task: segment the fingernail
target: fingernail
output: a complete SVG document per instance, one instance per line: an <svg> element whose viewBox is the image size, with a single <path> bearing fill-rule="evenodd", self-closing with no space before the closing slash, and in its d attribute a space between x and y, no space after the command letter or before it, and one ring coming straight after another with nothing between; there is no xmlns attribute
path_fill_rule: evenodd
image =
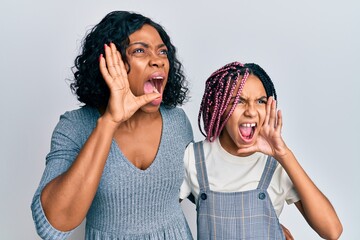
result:
<svg viewBox="0 0 360 240"><path fill-rule="evenodd" d="M103 56L103 54L100 54L99 59L98 58L99 62L100 62L100 61Z"/></svg>

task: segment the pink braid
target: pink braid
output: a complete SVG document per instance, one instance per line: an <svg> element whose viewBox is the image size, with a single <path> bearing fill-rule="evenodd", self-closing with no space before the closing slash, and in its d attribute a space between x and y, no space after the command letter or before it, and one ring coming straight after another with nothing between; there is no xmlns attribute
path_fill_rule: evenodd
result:
<svg viewBox="0 0 360 240"><path fill-rule="evenodd" d="M223 115L228 107L236 87L240 79L241 73L244 69L244 65L238 62L234 62L224 66L216 71L207 79L198 117L198 123L201 133L210 141L212 141L219 136L227 121L233 112L237 104L233 104L224 121L224 117ZM245 82L249 74L247 68L246 70L244 76L241 80L240 85L235 98L235 103L238 101ZM201 126L201 118L203 118L204 132Z"/></svg>

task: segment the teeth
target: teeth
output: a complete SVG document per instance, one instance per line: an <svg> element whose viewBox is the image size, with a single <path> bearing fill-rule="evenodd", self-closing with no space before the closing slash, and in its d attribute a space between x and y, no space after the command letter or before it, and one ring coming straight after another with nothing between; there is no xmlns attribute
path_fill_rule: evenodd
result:
<svg viewBox="0 0 360 240"><path fill-rule="evenodd" d="M153 77L149 80L152 82L153 86L153 92L155 93L159 93L159 92L156 87L157 86L161 83L157 80L161 80L161 82L164 78L161 76L156 76L158 77Z"/></svg>
<svg viewBox="0 0 360 240"><path fill-rule="evenodd" d="M155 86L153 86L153 92L155 93L159 93Z"/></svg>
<svg viewBox="0 0 360 240"><path fill-rule="evenodd" d="M256 125L256 123L243 123L245 124L241 124L241 126L246 127L255 127Z"/></svg>
<svg viewBox="0 0 360 240"><path fill-rule="evenodd" d="M152 79L162 80L164 78L160 76L158 77L153 77Z"/></svg>

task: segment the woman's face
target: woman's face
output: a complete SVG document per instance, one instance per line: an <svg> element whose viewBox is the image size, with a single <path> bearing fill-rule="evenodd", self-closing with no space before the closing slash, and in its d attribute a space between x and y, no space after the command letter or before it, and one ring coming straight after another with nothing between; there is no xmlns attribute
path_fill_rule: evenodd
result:
<svg viewBox="0 0 360 240"><path fill-rule="evenodd" d="M253 75L250 75L246 81L238 102L233 104L237 104L236 108L228 120L220 136L220 141L224 149L235 155L239 147L250 146L254 144L262 126L263 125L266 113L266 109L267 97L265 89L259 78ZM240 84L240 80L233 96L232 102L235 100L236 92Z"/></svg>
<svg viewBox="0 0 360 240"><path fill-rule="evenodd" d="M146 24L144 26L129 36L130 43L126 51L127 60L130 67L130 71L128 74L129 85L131 90L136 97L147 93L156 92L163 93L167 81L169 70L169 61L167 55L167 48L156 29L150 25ZM146 105L148 107L158 107L163 99L159 98Z"/></svg>

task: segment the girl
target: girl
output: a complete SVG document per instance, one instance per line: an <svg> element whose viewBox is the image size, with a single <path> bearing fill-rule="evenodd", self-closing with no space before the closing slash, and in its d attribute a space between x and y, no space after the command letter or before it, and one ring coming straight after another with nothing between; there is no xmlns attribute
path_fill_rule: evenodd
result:
<svg viewBox="0 0 360 240"><path fill-rule="evenodd" d="M289 204L294 203L312 228L322 237L326 239L338 239L342 231L342 226L332 205L310 179L300 165L292 152L286 145L281 135L282 119L282 113L276 110L276 91L270 78L264 70L256 64L243 64L234 62L224 66L215 72L207 79L205 90L201 104L198 121L200 129L206 139L188 146L185 153L184 160L186 175L185 180L181 188L180 198L183 199L192 194L197 205L198 239L285 239L277 217L281 212L285 201ZM204 132L200 124L201 117L203 121Z"/></svg>

